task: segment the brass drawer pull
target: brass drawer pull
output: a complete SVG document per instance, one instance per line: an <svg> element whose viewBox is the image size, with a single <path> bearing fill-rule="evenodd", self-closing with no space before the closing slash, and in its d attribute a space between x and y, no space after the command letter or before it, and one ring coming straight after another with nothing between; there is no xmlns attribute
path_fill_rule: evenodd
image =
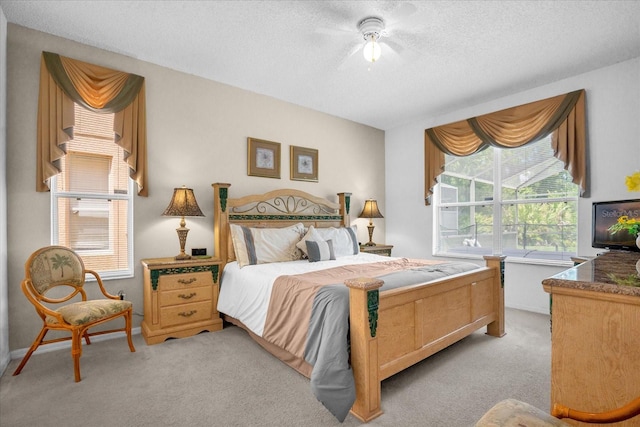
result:
<svg viewBox="0 0 640 427"><path fill-rule="evenodd" d="M184 294L179 294L178 297L184 299L190 299L198 294L194 292L193 292L188 295Z"/></svg>
<svg viewBox="0 0 640 427"><path fill-rule="evenodd" d="M181 312L177 314L180 316L185 317L189 317L198 312L196 311L198 310L192 310L188 312Z"/></svg>
<svg viewBox="0 0 640 427"><path fill-rule="evenodd" d="M192 283L196 281L198 279L194 277L187 279L178 279L178 281L180 284L184 284L187 285Z"/></svg>

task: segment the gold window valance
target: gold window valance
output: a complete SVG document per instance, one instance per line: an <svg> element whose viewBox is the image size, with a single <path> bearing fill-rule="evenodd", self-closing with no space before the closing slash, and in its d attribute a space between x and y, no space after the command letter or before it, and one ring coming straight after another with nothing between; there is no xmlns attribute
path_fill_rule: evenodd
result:
<svg viewBox="0 0 640 427"><path fill-rule="evenodd" d="M66 153L66 142L73 138L73 127L75 123L74 103L78 103L94 112L114 113L114 127L115 141L125 152L125 160L130 170L130 177L137 183L139 196L148 196L147 171L145 82L143 77L106 68L68 58L49 52L43 52L41 60L39 101L38 105L36 190L40 192L49 191L49 179L60 172L60 160Z"/></svg>
<svg viewBox="0 0 640 427"><path fill-rule="evenodd" d="M565 168L573 178L573 182L579 186L581 196L585 195L587 188L586 161L585 100L585 90L579 90L570 93L514 107L496 112L425 130L425 204L429 205L429 200L438 176L444 171L445 161L445 153L456 156L468 156L490 146L505 148L515 148L543 138L551 133L552 145L555 157L563 161Z"/></svg>

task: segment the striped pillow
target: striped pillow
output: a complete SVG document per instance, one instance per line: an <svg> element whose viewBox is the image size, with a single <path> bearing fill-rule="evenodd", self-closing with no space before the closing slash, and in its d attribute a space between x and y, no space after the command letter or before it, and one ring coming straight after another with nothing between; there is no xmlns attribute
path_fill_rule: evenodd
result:
<svg viewBox="0 0 640 427"><path fill-rule="evenodd" d="M317 241L310 240L306 240L307 253L309 262L314 262L330 260L336 260L333 248L332 240L315 240Z"/></svg>
<svg viewBox="0 0 640 427"><path fill-rule="evenodd" d="M304 226L301 222L292 226L281 228L253 228L242 226L235 224L230 224L231 235L234 247L235 256L240 268L248 265L267 263L289 261L300 259L300 252L295 244L299 242L304 233Z"/></svg>
<svg viewBox="0 0 640 427"><path fill-rule="evenodd" d="M333 227L325 228L317 228L315 229L323 240L332 240L335 254L337 258L350 255L354 255L359 253L359 245L357 239L357 228L355 224L349 227L343 227L337 228Z"/></svg>

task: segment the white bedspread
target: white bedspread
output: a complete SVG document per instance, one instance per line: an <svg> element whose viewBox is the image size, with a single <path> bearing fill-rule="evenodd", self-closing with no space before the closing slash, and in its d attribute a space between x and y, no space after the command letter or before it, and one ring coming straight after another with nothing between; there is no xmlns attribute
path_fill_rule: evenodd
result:
<svg viewBox="0 0 640 427"><path fill-rule="evenodd" d="M302 260L264 264L250 265L240 268L236 261L226 264L221 275L221 285L217 308L219 312L226 314L239 320L255 334L262 337L271 295L272 286L277 277L283 275L291 275L351 264L360 264L393 259L389 257L366 253L341 257L336 260L315 262L311 263L307 260Z"/></svg>

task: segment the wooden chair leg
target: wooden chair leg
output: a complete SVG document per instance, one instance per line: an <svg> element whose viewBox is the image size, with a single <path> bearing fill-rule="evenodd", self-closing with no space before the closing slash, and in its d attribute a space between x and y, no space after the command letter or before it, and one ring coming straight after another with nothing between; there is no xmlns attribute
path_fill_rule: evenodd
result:
<svg viewBox="0 0 640 427"><path fill-rule="evenodd" d="M73 330L72 335L72 349L71 351L74 364L74 368L75 382L81 382L80 369L80 359L82 352L82 344L81 340L84 335L84 332L80 330Z"/></svg>
<svg viewBox="0 0 640 427"><path fill-rule="evenodd" d="M18 375L26 364L35 350L37 349L44 339L45 336L48 331L47 327L43 327L39 334L32 344L28 351L23 358L21 362L15 371L14 370L13 376Z"/></svg>
<svg viewBox="0 0 640 427"><path fill-rule="evenodd" d="M127 337L128 344L131 352L135 352L135 348L132 341L132 336L131 332L132 326L132 312L130 309L125 317L125 325Z"/></svg>

